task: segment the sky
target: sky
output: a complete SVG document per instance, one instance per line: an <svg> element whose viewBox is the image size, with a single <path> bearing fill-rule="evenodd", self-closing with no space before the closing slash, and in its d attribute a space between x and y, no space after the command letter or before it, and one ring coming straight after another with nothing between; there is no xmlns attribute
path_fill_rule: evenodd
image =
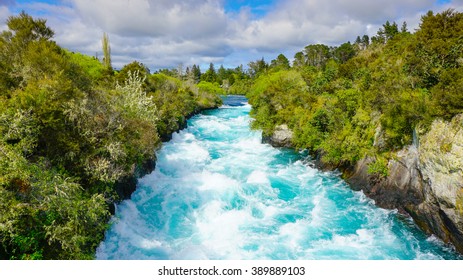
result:
<svg viewBox="0 0 463 280"><path fill-rule="evenodd" d="M421 16L430 10L437 13L449 8L453 8L458 11L463 11L463 0L253 0L182 0L37 0L33 1L19 0L0 0L0 30L6 30L6 21L9 16L16 15L23 10L33 17L47 19L47 25L55 31L54 40L61 46L72 51L102 57L101 39L105 32L109 35L113 66L117 69L135 60L143 63L153 71L162 68L176 68L180 65L186 67L195 64L205 70L210 63L232 68L263 58L269 62L281 53L286 55L291 62L295 53L302 50L306 45L322 43L331 46L336 46L348 41L353 42L357 36L369 35L373 36L386 21L397 22L400 27L405 20L411 32L419 27Z"/></svg>

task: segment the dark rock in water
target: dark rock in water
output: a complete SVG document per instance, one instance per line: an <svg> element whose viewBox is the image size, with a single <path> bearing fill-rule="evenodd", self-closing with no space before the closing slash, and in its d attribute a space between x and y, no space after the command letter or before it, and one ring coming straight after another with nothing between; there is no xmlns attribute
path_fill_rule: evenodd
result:
<svg viewBox="0 0 463 280"><path fill-rule="evenodd" d="M136 190L138 178L142 177L154 171L155 167L155 159L145 161L142 165L135 167L134 173L130 176L126 176L116 182L115 186L115 190L119 198L119 202L126 199L130 199L133 192Z"/></svg>

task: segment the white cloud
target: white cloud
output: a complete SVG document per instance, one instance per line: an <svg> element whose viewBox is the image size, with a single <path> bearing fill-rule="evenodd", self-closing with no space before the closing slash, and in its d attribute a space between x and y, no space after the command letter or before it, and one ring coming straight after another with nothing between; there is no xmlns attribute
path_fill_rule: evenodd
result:
<svg viewBox="0 0 463 280"><path fill-rule="evenodd" d="M297 45L313 43L322 43L335 45L349 40L353 40L359 35L375 33L381 25L388 20L401 22L410 18L415 19L416 15L431 8L435 0L393 0L385 1L351 0L337 0L333 1L319 0L287 0L279 3L265 18L252 22L245 27L242 36L237 38L235 43L243 47L252 47L253 43L259 49L282 48L286 45Z"/></svg>
<svg viewBox="0 0 463 280"><path fill-rule="evenodd" d="M174 1L176 0L122 0L118 1L98 0L74 0L76 10L81 14L83 18L90 21L109 32L126 36L152 36L156 37L174 34L178 37L187 38L198 38L216 36L222 33L227 27L227 18L222 7L218 1L206 0Z"/></svg>
<svg viewBox="0 0 463 280"><path fill-rule="evenodd" d="M185 65L198 64L206 65L210 62L219 63L226 62L245 65L249 60L267 55L266 60L271 60L279 53L301 50L305 45L316 43L335 45L354 39L359 35L374 35L378 29L386 20L395 21L399 24L406 20L410 30L417 28L422 14L429 10L440 11L449 7L461 8L463 0L456 0L449 4L437 5L435 0L396 0L382 1L360 0L280 0L272 7L266 7L267 14L256 16L251 13L252 9L245 7L238 11L228 12L224 10L223 0L61 0L60 4L53 5L40 3L17 4L18 8L40 17L46 16L48 23L56 32L55 40L61 45L72 50L94 55L101 52L101 39L103 32L109 33L113 55L114 66L118 68L134 60L141 61L151 68L174 67L181 63ZM0 5L0 19L5 18L10 14L8 8Z"/></svg>

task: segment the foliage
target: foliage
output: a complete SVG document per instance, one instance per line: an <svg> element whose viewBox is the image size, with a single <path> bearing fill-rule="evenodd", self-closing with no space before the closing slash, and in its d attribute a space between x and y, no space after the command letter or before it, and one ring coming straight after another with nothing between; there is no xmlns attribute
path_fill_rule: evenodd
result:
<svg viewBox="0 0 463 280"><path fill-rule="evenodd" d="M249 70L248 68L249 76L252 78L256 78L260 75L264 73L265 73L268 68L268 64L265 61L263 57L262 59L250 62L248 64Z"/></svg>
<svg viewBox="0 0 463 280"><path fill-rule="evenodd" d="M81 187L72 178L66 177L56 170L48 168L45 162L41 161L34 163L29 162L16 148L1 141L0 146L0 190L1 196L0 235L2 247L0 251L1 258L24 259L57 258L62 259L81 259L92 258L95 249L101 240L109 212L104 197L98 194L86 195Z"/></svg>
<svg viewBox="0 0 463 280"><path fill-rule="evenodd" d="M122 111L130 118L136 118L147 122L155 126L158 120L157 115L157 111L156 106L152 100L152 96L147 96L143 89L143 83L146 78L140 77L140 73L138 71L133 73L129 72L126 80L124 85L116 84L116 90L121 98L117 98L120 102L118 105L122 107Z"/></svg>
<svg viewBox="0 0 463 280"><path fill-rule="evenodd" d="M78 65L89 77L92 81L99 81L103 78L104 72L104 67L97 58L78 53L66 51L66 52L69 57L69 61L74 64Z"/></svg>
<svg viewBox="0 0 463 280"><path fill-rule="evenodd" d="M291 117L290 110L293 108L286 106L294 102L303 107L306 100L306 85L300 74L295 71L281 71L271 73L267 75L261 75L255 82L251 90L247 95L249 101L253 106L251 114L255 119L252 126L264 129L264 134L268 135L272 133L274 126L281 123L285 123L287 119Z"/></svg>
<svg viewBox="0 0 463 280"><path fill-rule="evenodd" d="M202 81L196 85L202 91L209 93L213 93L221 95L223 95L225 94L225 90L224 89L220 87L220 85L216 83L213 83Z"/></svg>
<svg viewBox="0 0 463 280"><path fill-rule="evenodd" d="M143 84L143 89L149 91L155 89L149 84L149 80L147 79L150 74L150 70L144 64L137 61L134 61L124 66L123 66L121 70L117 72L115 79L118 84L123 85L129 78L131 73L139 73L136 75L140 76L140 78L144 79Z"/></svg>
<svg viewBox="0 0 463 280"><path fill-rule="evenodd" d="M283 70L288 69L290 68L290 64L288 59L282 54L279 54L276 59L275 59L271 61L270 68L272 68L276 70Z"/></svg>
<svg viewBox="0 0 463 280"><path fill-rule="evenodd" d="M463 54L463 14L452 10L448 10L435 15L431 12L422 17L420 28L415 34L408 33L405 22L400 31L396 23L385 22L371 45L368 36L358 37L354 46L348 42L338 47L330 47L323 45L309 45L295 55L292 70L261 72L256 78L248 95L249 101L253 107L251 113L255 120L252 127L262 129L264 135L271 135L276 125L285 123L294 131L293 144L296 148L306 149L319 154L321 161L335 167L353 164L363 157L392 152L412 143L415 126L426 128L436 116L449 119L463 111L461 58ZM379 157L370 167L370 172L387 177L386 161Z"/></svg>
<svg viewBox="0 0 463 280"><path fill-rule="evenodd" d="M381 157L377 157L373 162L368 165L368 170L366 171L370 174L373 174L379 176L380 178L384 178L388 176L388 168L387 164L388 162L385 158Z"/></svg>
<svg viewBox="0 0 463 280"><path fill-rule="evenodd" d="M215 82L217 79L217 75L214 64L212 63L211 62L208 69L203 75L202 73L201 80L203 81L211 83Z"/></svg>
<svg viewBox="0 0 463 280"><path fill-rule="evenodd" d="M137 166L154 159L154 150L160 146L160 135L167 134L179 128L187 116L202 109L219 106L221 100L215 93L201 91L197 87L163 75L151 75L143 64L135 62L124 67L115 78L111 69L109 53L109 39L103 44L108 53L104 65L94 58L64 50L51 40L54 32L46 26L46 20L37 20L24 13L11 17L7 21L9 30L2 33L0 37L0 259L91 259L107 228L110 205L121 200L116 191L116 183L134 175Z"/></svg>

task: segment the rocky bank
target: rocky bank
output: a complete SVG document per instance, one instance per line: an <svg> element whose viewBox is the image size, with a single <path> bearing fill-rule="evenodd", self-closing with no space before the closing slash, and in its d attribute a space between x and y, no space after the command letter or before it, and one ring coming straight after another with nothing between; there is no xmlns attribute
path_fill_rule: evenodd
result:
<svg viewBox="0 0 463 280"><path fill-rule="evenodd" d="M282 124L275 127L273 134L269 136L263 136L262 138L262 142L264 143L268 143L275 147L291 147L292 145L293 132L290 130L286 124Z"/></svg>
<svg viewBox="0 0 463 280"><path fill-rule="evenodd" d="M450 122L435 120L428 131L417 138L414 144L406 147L394 154L391 159L387 161L387 172L386 176L368 172L368 166L375 162L375 157L367 157L357 162L355 166L349 166L341 168L345 180L356 190L361 190L369 197L375 200L376 204L381 207L391 209L396 209L411 216L420 228L429 234L433 234L447 243L452 243L459 252L463 254L463 114L454 117ZM289 147L291 142L292 133L286 125L279 125L272 136L263 138L263 141L278 147Z"/></svg>

